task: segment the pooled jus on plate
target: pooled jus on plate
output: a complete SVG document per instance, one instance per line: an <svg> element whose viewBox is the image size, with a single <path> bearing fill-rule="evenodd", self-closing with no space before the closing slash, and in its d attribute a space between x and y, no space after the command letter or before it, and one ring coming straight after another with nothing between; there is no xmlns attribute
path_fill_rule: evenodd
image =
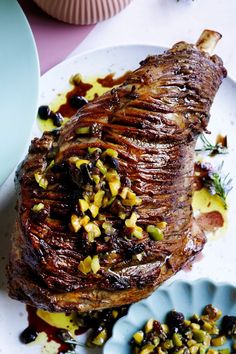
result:
<svg viewBox="0 0 236 354"><path fill-rule="evenodd" d="M192 260L196 254L202 250L206 237L193 218L191 205L194 169L194 149L197 138L207 127L211 104L226 72L221 59L211 53L221 36L216 32L205 30L195 46L181 41L161 55L147 57L122 85L89 102L61 129L46 133L32 141L28 155L17 171L18 213L8 268L9 296L29 304L50 311L77 311L81 312L118 306L135 302L147 296L158 286Z"/></svg>

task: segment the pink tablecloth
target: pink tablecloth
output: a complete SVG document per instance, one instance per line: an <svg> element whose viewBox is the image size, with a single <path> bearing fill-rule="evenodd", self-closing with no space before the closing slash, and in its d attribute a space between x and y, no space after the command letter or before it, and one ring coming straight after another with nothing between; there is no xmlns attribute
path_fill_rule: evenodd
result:
<svg viewBox="0 0 236 354"><path fill-rule="evenodd" d="M34 35L38 51L41 71L42 74L64 59L70 54L75 47L77 47L94 27L94 25L84 26L77 26L64 23L52 18L46 14L35 5L32 0L18 0L27 17Z"/></svg>

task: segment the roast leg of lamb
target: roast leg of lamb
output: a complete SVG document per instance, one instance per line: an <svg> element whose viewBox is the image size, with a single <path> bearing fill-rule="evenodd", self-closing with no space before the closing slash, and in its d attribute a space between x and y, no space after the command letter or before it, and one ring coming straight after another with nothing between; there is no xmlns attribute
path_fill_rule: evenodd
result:
<svg viewBox="0 0 236 354"><path fill-rule="evenodd" d="M43 134L42 138L33 140L27 156L17 171L18 217L12 241L12 249L8 266L9 296L29 304L50 311L77 311L82 312L129 304L147 296L164 281L178 271L203 248L206 237L193 218L191 204L194 168L194 150L197 137L206 129L209 118L209 111L215 95L226 73L220 58L206 52L214 46L221 35L211 31L205 31L196 45L180 42L161 55L147 57L123 84L87 104L61 129Z"/></svg>

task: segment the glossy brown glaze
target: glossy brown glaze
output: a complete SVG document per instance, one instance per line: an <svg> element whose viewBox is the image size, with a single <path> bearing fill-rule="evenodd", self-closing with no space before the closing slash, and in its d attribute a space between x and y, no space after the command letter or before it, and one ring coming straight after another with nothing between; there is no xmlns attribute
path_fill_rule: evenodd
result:
<svg viewBox="0 0 236 354"><path fill-rule="evenodd" d="M83 82L82 80L78 83L72 82L73 86L72 90L69 91L66 95L66 102L59 107L57 111L59 113L64 117L70 118L71 117L78 111L78 109L73 107L70 103L70 101L71 97L75 95L77 96L81 96L85 97L86 96L88 92L88 91L94 86L90 83Z"/></svg>
<svg viewBox="0 0 236 354"><path fill-rule="evenodd" d="M210 107L219 86L226 73L221 60L216 56L211 57L207 54L201 52L194 46L181 42L162 55L149 57L141 63L140 68L130 74L123 85L107 93L85 106L59 132L45 133L42 138L33 140L28 154L17 175L19 195L18 206L18 220L8 272L10 296L50 311L87 311L111 307L131 303L149 295L159 284L179 270L201 250L205 242L205 236L193 218L191 204L194 169L194 150L197 137L207 127ZM124 223L114 215L113 207L106 209L107 218L114 224L115 232L108 240L102 235L93 242L89 243L84 232L74 233L69 226L71 214L79 212L75 208L75 201L84 186L69 161L69 157L78 156L84 159L90 159L87 152L87 147L111 148L118 152L119 172L121 178L130 181L132 190L142 200L142 204L135 209L139 215L138 224L145 230L146 226L163 221L167 223L164 240L154 242L144 230L142 239L127 237L124 231ZM87 255L99 254L101 269L96 273L84 274L78 270L78 265ZM46 191L38 186L33 175L39 171L45 175L49 183ZM43 211L35 215L30 208L41 201L45 206ZM90 132L85 136L78 136L77 129L82 127L89 127ZM56 164L53 169L45 170L53 158ZM142 253L142 259L133 256ZM91 158L90 165L95 164Z"/></svg>
<svg viewBox="0 0 236 354"><path fill-rule="evenodd" d="M130 71L123 74L123 75L116 78L114 78L115 74L113 73L111 73L107 75L103 78L98 78L97 81L102 87L113 88L114 86L122 84L129 76L131 72Z"/></svg>

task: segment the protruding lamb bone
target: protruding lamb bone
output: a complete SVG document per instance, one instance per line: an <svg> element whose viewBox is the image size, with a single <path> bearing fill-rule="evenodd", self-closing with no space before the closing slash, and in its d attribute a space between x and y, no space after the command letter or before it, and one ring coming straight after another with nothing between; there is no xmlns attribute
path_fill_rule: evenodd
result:
<svg viewBox="0 0 236 354"><path fill-rule="evenodd" d="M204 30L201 35L196 44L199 50L206 52L211 55L213 52L219 40L221 39L222 35L219 33L215 31L209 30Z"/></svg>

